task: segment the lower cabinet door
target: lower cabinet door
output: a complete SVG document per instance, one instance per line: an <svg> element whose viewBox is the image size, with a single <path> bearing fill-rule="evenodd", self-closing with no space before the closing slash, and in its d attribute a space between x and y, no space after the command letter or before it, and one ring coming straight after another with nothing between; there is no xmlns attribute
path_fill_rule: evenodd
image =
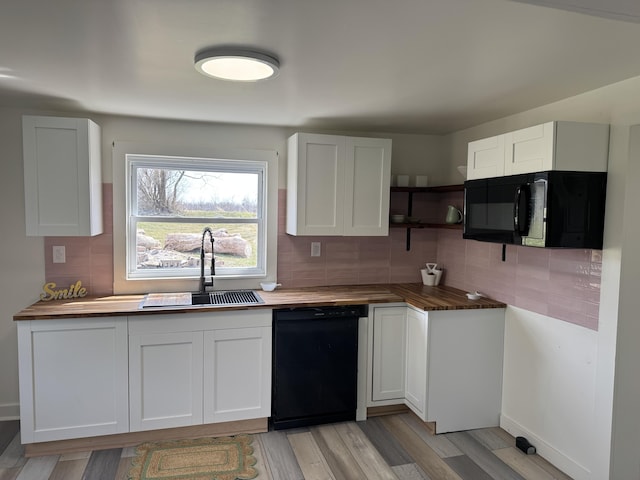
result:
<svg viewBox="0 0 640 480"><path fill-rule="evenodd" d="M21 437L23 444L120 433L128 431L127 364L127 317L110 317L106 318L76 319L18 322L19 373L21 428Z"/></svg>
<svg viewBox="0 0 640 480"><path fill-rule="evenodd" d="M373 353L372 376L372 387L371 400L376 401L397 399L401 401L405 398L406 338L406 317L407 307L379 307L374 309L373 328Z"/></svg>
<svg viewBox="0 0 640 480"><path fill-rule="evenodd" d="M422 312L407 308L406 353L407 357L406 362L405 393L406 405L417 414L423 421L427 421L428 351L428 313Z"/></svg>
<svg viewBox="0 0 640 480"><path fill-rule="evenodd" d="M204 423L211 423L269 417L271 413L271 362L272 336L270 327L251 327L253 328L225 329L204 332Z"/></svg>
<svg viewBox="0 0 640 480"><path fill-rule="evenodd" d="M129 369L130 393L130 431L138 431L202 424L203 340L203 331L190 332L163 333L151 334L136 334L129 337L130 362Z"/></svg>

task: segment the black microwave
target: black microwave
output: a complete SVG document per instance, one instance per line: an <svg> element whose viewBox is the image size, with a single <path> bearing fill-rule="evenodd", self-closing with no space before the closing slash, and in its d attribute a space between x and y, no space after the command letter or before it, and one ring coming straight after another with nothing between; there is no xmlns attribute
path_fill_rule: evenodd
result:
<svg viewBox="0 0 640 480"><path fill-rule="evenodd" d="M491 242L539 247L602 249L604 224L606 184L607 172L545 171L541 172L483 179L469 180L464 183L464 223L463 238Z"/></svg>

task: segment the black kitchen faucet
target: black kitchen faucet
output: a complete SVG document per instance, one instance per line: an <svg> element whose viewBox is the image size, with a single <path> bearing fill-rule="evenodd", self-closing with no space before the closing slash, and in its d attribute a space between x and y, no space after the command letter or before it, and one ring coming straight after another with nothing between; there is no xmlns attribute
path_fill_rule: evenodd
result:
<svg viewBox="0 0 640 480"><path fill-rule="evenodd" d="M201 242L200 263L200 288L199 293L203 294L206 293L206 287L213 287L214 285L215 268L214 245L214 239L212 230L208 227L205 227L203 231ZM209 281L205 281L204 271L205 251L204 244L207 233L208 233L211 241L211 277Z"/></svg>

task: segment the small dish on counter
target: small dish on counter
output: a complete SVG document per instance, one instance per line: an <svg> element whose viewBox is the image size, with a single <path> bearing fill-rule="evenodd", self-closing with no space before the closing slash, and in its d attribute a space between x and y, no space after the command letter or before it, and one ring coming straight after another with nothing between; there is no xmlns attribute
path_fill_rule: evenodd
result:
<svg viewBox="0 0 640 480"><path fill-rule="evenodd" d="M280 283L272 282L261 282L260 285L263 291L273 291L278 287L282 285Z"/></svg>
<svg viewBox="0 0 640 480"><path fill-rule="evenodd" d="M484 296L480 293L476 291L477 292L472 292L466 293L467 298L470 300L477 300Z"/></svg>

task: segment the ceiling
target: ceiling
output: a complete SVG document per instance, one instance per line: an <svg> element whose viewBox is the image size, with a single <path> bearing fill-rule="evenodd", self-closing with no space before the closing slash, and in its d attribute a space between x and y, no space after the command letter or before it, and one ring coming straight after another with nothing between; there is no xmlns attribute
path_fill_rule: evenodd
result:
<svg viewBox="0 0 640 480"><path fill-rule="evenodd" d="M408 133L449 133L640 75L640 3L635 0L398 0L3 0L0 9L0 104L58 111L87 112L200 121L268 125L322 129ZM279 56L281 66L279 77L259 83L233 83L208 78L195 71L192 58L201 48L220 45L253 46ZM544 6L553 3L561 9Z"/></svg>

